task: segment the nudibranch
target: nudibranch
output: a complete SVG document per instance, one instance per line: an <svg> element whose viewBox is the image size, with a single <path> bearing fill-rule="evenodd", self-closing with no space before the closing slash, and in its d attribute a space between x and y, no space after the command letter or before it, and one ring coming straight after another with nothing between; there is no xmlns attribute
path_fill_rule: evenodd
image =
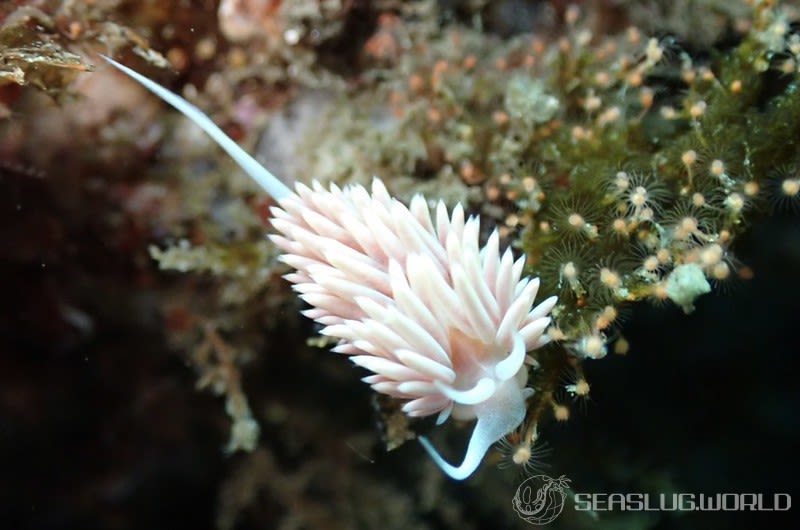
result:
<svg viewBox="0 0 800 530"><path fill-rule="evenodd" d="M419 440L438 466L453 479L463 480L476 470L490 446L521 425L526 413L526 400L534 391L527 386L529 351L548 343L546 331L557 298L551 297L533 307L540 281L522 277L524 257L515 260L510 250L500 253L498 231L492 232L483 248L479 246L479 218L466 216L460 203L449 212L440 200L433 215L424 197L416 195L407 206L390 195L379 178L372 181L371 193L359 185L324 187L315 180L310 187L297 183L293 192L221 131L203 112L180 97L108 57L107 61L183 113L214 139L279 205L271 210L276 234L269 237L284 253L281 259L296 271L285 276L311 307L303 314L325 326L321 333L340 340L334 351L348 355L353 362L373 373L362 379L376 391L405 401L402 410L411 417L437 416L437 425L452 417L459 420L477 420L462 462L458 467L446 462L425 436Z"/></svg>

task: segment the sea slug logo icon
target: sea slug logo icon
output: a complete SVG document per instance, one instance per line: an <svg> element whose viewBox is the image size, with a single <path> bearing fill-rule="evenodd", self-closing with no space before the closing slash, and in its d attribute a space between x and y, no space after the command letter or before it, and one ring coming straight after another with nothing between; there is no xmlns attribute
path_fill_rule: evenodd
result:
<svg viewBox="0 0 800 530"><path fill-rule="evenodd" d="M525 480L518 488L512 502L513 508L521 518L532 524L543 525L550 523L558 517L563 509L566 498L565 490L568 486L569 480L564 476L555 479L545 475L535 475Z"/></svg>

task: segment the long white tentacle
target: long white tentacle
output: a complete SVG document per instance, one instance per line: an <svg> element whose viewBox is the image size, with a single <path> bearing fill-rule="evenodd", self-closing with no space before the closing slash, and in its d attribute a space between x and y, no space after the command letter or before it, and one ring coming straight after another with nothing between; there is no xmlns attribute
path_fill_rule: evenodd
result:
<svg viewBox="0 0 800 530"><path fill-rule="evenodd" d="M274 199L278 201L292 194L291 190L229 137L205 114L199 109L184 99L131 69L102 54L103 59L141 84L160 98L173 106L206 132L216 143L226 151L247 174L254 180Z"/></svg>

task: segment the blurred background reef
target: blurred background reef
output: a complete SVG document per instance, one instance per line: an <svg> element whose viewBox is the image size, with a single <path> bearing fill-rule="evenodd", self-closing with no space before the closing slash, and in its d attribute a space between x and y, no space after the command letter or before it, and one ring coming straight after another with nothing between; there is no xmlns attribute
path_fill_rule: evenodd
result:
<svg viewBox="0 0 800 530"><path fill-rule="evenodd" d="M538 472L570 478L573 492L795 493L798 389L791 367L800 353L796 332L800 300L800 4L765 0L598 0L572 3L556 0L12 0L0 2L0 356L0 527L12 529L430 529L529 528L512 510L511 499L523 478ZM542 277L542 295L559 294L549 347L536 351L528 416L468 482L448 481L411 439L430 430L431 421L410 422L391 399L371 394L359 371L318 336L282 275L288 272L268 239L271 201L196 127L101 61L99 53L112 56L192 101L284 181L367 182L377 174L402 201L418 193L481 216L484 235L497 226L504 245L527 257L527 273ZM571 501L551 528L600 529L746 528L780 524L780 513L574 512ZM470 430L453 423L432 433L446 454L459 454Z"/></svg>

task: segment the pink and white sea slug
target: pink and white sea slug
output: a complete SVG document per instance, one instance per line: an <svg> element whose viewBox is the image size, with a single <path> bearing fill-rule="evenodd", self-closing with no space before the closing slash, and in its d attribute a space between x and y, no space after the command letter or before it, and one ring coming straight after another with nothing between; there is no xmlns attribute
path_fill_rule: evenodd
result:
<svg viewBox="0 0 800 530"><path fill-rule="evenodd" d="M125 66L106 60L175 107L208 133L280 206L272 209L274 227L279 233L269 237L284 253L281 259L296 270L285 276L311 307L303 313L326 327L321 333L340 340L334 351L349 355L352 362L374 373L362 379L376 391L404 400L403 410L411 417L437 416L437 425L451 417L461 420L477 420L462 463L455 467L444 460L425 436L419 441L444 472L458 481L474 473L490 446L521 425L526 413L526 400L534 391L526 386L528 372L526 352L548 343L549 313L557 301L553 296L532 308L539 284L538 279L521 278L525 258L514 260L509 249L500 254L498 233L493 231L484 247L479 247L479 219L466 218L460 203L450 213L440 200L432 217L426 200L417 194L408 207L390 196L380 179L374 178L371 193L359 185L325 188L315 180L310 187L297 183L293 192L243 150L196 107Z"/></svg>

